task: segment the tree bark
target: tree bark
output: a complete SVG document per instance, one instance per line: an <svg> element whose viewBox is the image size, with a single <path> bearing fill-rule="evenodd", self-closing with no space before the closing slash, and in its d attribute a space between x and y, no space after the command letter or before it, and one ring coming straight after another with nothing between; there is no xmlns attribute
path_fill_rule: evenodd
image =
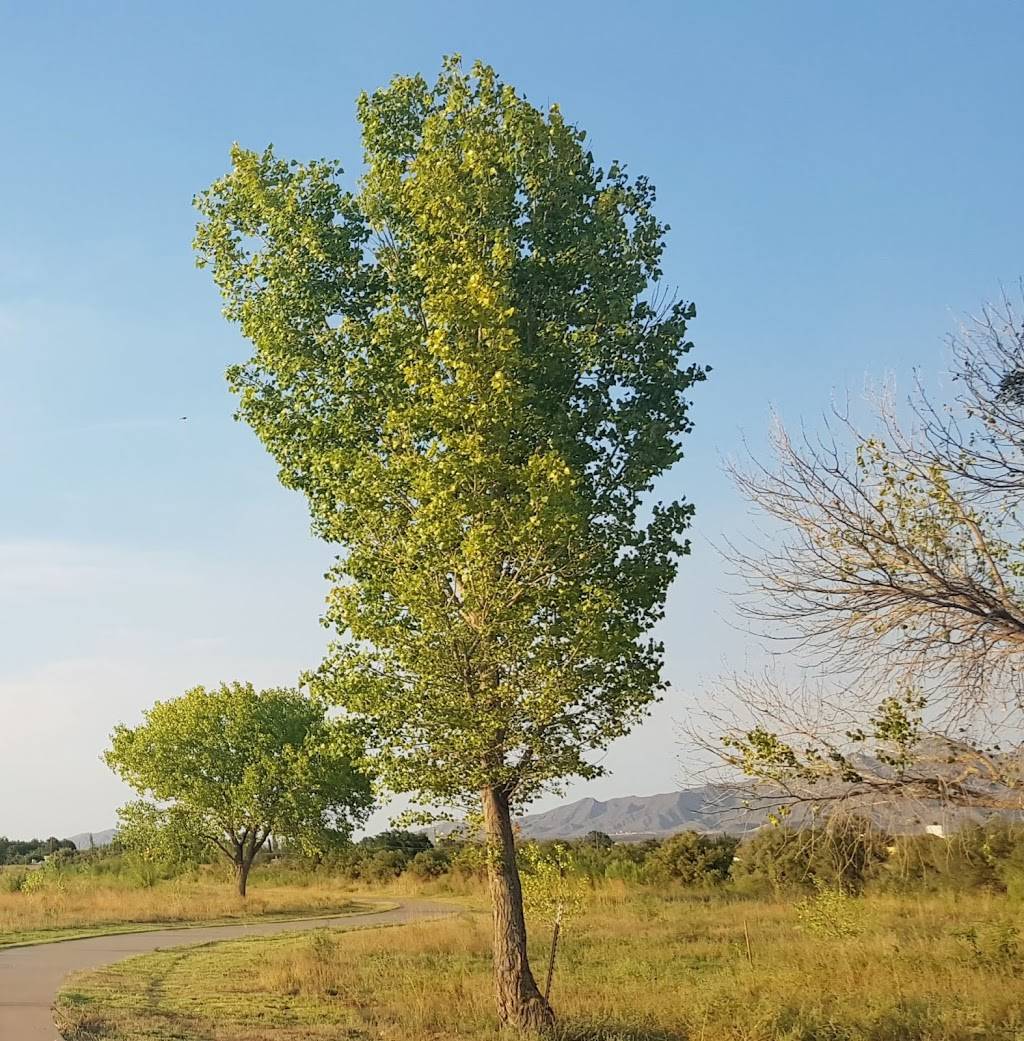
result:
<svg viewBox="0 0 1024 1041"><path fill-rule="evenodd" d="M249 873L253 862L249 858L244 858L240 861L236 862L235 869L238 894L241 898L246 898L247 882Z"/></svg>
<svg viewBox="0 0 1024 1041"><path fill-rule="evenodd" d="M485 828L488 844L488 873L493 922L493 953L495 986L498 1014L502 1024L524 1031L541 1032L553 1026L554 1018L551 1008L539 991L528 961L526 931L521 884L515 857L515 849L508 795L499 788L487 788L482 793Z"/></svg>

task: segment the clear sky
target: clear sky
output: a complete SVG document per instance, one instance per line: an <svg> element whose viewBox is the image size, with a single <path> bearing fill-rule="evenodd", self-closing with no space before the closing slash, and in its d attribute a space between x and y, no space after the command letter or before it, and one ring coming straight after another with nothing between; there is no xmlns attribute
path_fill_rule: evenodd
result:
<svg viewBox="0 0 1024 1041"><path fill-rule="evenodd" d="M674 729L722 662L742 659L745 640L729 626L722 568L709 543L744 526L743 510L718 469L743 434L763 444L769 408L812 419L835 389L860 390L866 377L942 367L943 337L958 317L1024 274L1023 6L1010 2L710 3L451 2L0 3L0 834L64 834L108 827L126 793L98 759L112 725L191 685L235 678L282 684L318 660L328 635L317 625L331 550L311 539L303 500L277 486L273 465L246 427L234 422L222 371L245 347L221 318L209 276L193 268L191 195L225 170L232 140L302 158L337 156L354 175L361 166L353 99L399 72L434 74L444 53L483 58L539 105L554 101L590 134L598 161L620 158L659 186L660 214L672 225L665 280L699 305L693 336L714 377L699 389L687 459L664 485L696 501L695 554L682 567L663 630L674 691L649 722L608 754L609 778L568 791L604 797L672 790L684 770Z"/></svg>

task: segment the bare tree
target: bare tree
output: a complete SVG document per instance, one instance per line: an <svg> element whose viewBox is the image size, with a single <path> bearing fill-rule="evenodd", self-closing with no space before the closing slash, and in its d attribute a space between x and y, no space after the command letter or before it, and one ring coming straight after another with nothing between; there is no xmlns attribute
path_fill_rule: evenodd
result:
<svg viewBox="0 0 1024 1041"><path fill-rule="evenodd" d="M954 394L949 405L935 405L919 379L905 410L886 395L877 400L875 429L864 433L844 408L832 408L821 433L792 435L777 421L772 432L773 461L733 466L732 475L744 495L770 523L768 535L754 543L728 546L728 554L749 585L740 608L753 627L814 679L788 684L773 670L760 677L729 676L722 682L740 713L722 722L726 733L725 762L794 800L912 798L994 809L1021 809L1024 803L1019 742L1024 704L1024 530L1019 513L1024 497L1024 325L1009 298L986 309L951 338Z"/></svg>

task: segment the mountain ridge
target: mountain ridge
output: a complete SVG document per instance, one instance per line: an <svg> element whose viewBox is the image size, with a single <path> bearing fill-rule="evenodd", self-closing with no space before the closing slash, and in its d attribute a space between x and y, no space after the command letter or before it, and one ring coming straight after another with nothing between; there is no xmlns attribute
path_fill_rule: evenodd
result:
<svg viewBox="0 0 1024 1041"><path fill-rule="evenodd" d="M706 784L702 786L645 796L629 795L603 800L587 797L546 810L520 816L515 822L524 838L544 840L581 838L594 831L603 832L616 841L640 841L650 838L661 838L686 830L742 836L758 829L768 821L771 809L763 795L749 806L750 793L723 785ZM895 831L910 833L922 832L930 821L942 821L950 828L984 819L988 814L968 809L921 804L890 807L888 814L865 807L861 812ZM96 847L108 845L114 837L115 828L92 833L92 841ZM459 830L458 822L424 830L434 839ZM89 832L70 836L80 850L89 848ZM808 812L805 808L795 811L790 822L795 827L806 821Z"/></svg>
<svg viewBox="0 0 1024 1041"><path fill-rule="evenodd" d="M740 799L725 789L706 784L702 787L646 796L628 795L605 800L588 797L547 810L521 816L516 822L525 837L537 839L578 839L593 831L600 831L619 841L635 841L666 836L682 830L742 834L764 823L764 815L745 810ZM112 828L91 833L85 832L69 837L79 849L88 849L90 840L97 847L110 845L117 829ZM457 829L457 825L427 829L434 837Z"/></svg>
<svg viewBox="0 0 1024 1041"><path fill-rule="evenodd" d="M619 841L629 841L663 837L682 830L737 834L752 831L764 823L765 814L746 809L740 797L728 789L712 785L646 796L630 795L601 800L589 797L548 810L522 816L517 822L524 837L537 839L580 838L592 831L600 831Z"/></svg>

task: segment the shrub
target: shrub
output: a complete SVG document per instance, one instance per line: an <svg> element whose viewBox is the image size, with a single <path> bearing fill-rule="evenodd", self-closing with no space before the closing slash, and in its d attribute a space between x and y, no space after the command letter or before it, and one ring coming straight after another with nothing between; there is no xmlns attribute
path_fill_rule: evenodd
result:
<svg viewBox="0 0 1024 1041"><path fill-rule="evenodd" d="M1011 888L1018 890L1024 874L1024 832L1020 827L997 822L984 825L970 825L947 838L925 835L898 837L892 844L892 854L879 883L880 887L895 891L917 890L926 892L949 891L963 892L980 889L1001 892Z"/></svg>
<svg viewBox="0 0 1024 1041"><path fill-rule="evenodd" d="M20 886L20 891L24 893L39 893L47 889L56 880L49 872L43 869L27 872ZM59 877L56 882L59 887L63 889L63 878Z"/></svg>
<svg viewBox="0 0 1024 1041"><path fill-rule="evenodd" d="M410 860L409 856L402 851L382 849L377 851L366 861L361 865L360 876L364 880L372 882L385 882L393 880L402 874Z"/></svg>
<svg viewBox="0 0 1024 1041"><path fill-rule="evenodd" d="M1020 930L1009 922L990 922L954 933L956 937L962 941L968 952L968 959L972 964L986 969L1008 971L1016 975L1020 973Z"/></svg>
<svg viewBox="0 0 1024 1041"><path fill-rule="evenodd" d="M689 886L719 885L728 881L738 841L735 837L724 835L707 835L692 831L685 831L669 838L647 858L646 872L654 880L673 880Z"/></svg>
<svg viewBox="0 0 1024 1041"><path fill-rule="evenodd" d="M458 876L464 879L482 880L486 877L487 859L484 844L477 842L464 842L455 849L452 858L452 870Z"/></svg>
<svg viewBox="0 0 1024 1041"><path fill-rule="evenodd" d="M610 836L603 832L596 830L592 830L578 843L582 846L587 846L602 850L607 850L615 845L614 841Z"/></svg>
<svg viewBox="0 0 1024 1041"><path fill-rule="evenodd" d="M780 827L766 827L759 830L750 838L741 843L735 854L732 873L742 888L753 889L771 888L777 892L796 887L811 887L818 874L825 874L820 856L816 854L812 835L792 829Z"/></svg>
<svg viewBox="0 0 1024 1041"><path fill-rule="evenodd" d="M373 851L392 851L404 853L410 859L420 852L424 852L432 849L433 845L426 833L400 830L391 830L361 839L357 845L363 849Z"/></svg>
<svg viewBox="0 0 1024 1041"><path fill-rule="evenodd" d="M860 926L856 901L839 885L830 885L819 879L815 879L816 893L796 904L796 913L802 929L812 934L836 938L844 938L854 935L860 931Z"/></svg>
<svg viewBox="0 0 1024 1041"><path fill-rule="evenodd" d="M777 892L795 888L813 888L819 880L850 893L859 893L866 883L885 869L891 839L863 817L843 816L828 820L823 827L797 829L768 826L760 829L741 845L737 853L733 874L744 888L770 888Z"/></svg>
<svg viewBox="0 0 1024 1041"><path fill-rule="evenodd" d="M23 870L0 870L0 890L10 893L15 893L24 891L30 873Z"/></svg>
<svg viewBox="0 0 1024 1041"><path fill-rule="evenodd" d="M821 877L827 876L832 883L849 893L858 893L862 891L866 882L875 877L888 858L888 849L893 840L869 820L859 815L843 814L830 817L821 831L821 853L826 870L817 872Z"/></svg>
<svg viewBox="0 0 1024 1041"><path fill-rule="evenodd" d="M428 850L424 850L416 854L409 863L407 870L413 877L424 881L440 877L448 872L451 866L451 861L448 853L441 849L435 848Z"/></svg>

